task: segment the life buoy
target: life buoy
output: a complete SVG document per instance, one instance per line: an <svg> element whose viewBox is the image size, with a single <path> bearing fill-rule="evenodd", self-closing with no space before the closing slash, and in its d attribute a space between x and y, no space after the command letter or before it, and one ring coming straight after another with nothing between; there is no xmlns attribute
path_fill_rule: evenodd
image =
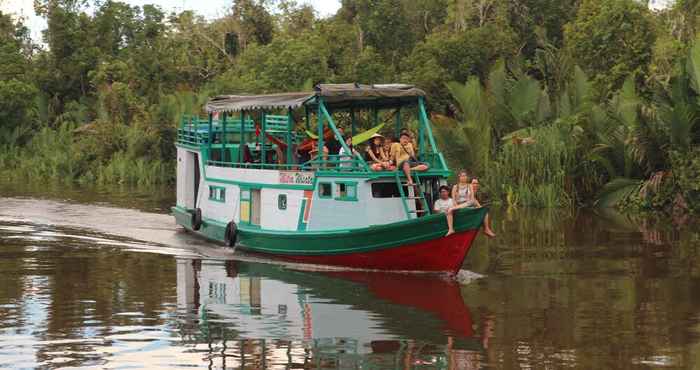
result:
<svg viewBox="0 0 700 370"><path fill-rule="evenodd" d="M202 224L202 216L201 209L197 207L192 214L192 219L191 221L193 230L197 231L201 228Z"/></svg>
<svg viewBox="0 0 700 370"><path fill-rule="evenodd" d="M231 221L227 225L225 232L225 242L229 247L233 247L236 245L237 239L237 235L238 231L235 222Z"/></svg>

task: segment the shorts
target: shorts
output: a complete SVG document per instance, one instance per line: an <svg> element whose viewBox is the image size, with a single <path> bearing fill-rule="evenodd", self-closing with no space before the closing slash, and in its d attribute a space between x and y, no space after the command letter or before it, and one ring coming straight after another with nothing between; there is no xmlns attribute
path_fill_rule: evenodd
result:
<svg viewBox="0 0 700 370"><path fill-rule="evenodd" d="M410 159L408 160L403 161L397 165L397 168L402 168L402 167L404 163L408 162L409 166L411 167L415 167L419 165L424 165L428 167L429 167L429 164L425 162L417 161L415 161Z"/></svg>

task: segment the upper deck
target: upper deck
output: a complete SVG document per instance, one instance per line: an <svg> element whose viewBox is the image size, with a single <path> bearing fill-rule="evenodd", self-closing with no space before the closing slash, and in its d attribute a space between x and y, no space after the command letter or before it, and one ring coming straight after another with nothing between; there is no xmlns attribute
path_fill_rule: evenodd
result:
<svg viewBox="0 0 700 370"><path fill-rule="evenodd" d="M190 116L183 117L178 129L177 146L200 152L204 163L209 166L256 169L313 171L317 175L367 177L396 176L393 171L373 171L365 158L364 149L359 146L375 132L391 133L397 137L402 130L408 129L414 138L417 159L428 164L430 169L420 176L448 176L449 172L442 154L437 147L425 108L423 92L408 85L383 85L367 86L352 84L337 85L319 85L314 93L296 93L249 96L223 96L212 99L207 105L208 117L204 119ZM328 147L327 155L318 156L318 147ZM352 156L337 153L341 147L344 153L353 153ZM351 138L351 144L346 144L346 139ZM366 118L362 123L360 117Z"/></svg>

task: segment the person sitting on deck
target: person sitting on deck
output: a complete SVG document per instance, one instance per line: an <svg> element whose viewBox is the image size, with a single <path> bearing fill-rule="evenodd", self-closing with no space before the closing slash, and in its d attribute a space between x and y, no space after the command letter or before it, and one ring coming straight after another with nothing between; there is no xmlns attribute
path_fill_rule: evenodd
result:
<svg viewBox="0 0 700 370"><path fill-rule="evenodd" d="M477 178L473 178L470 184L470 188L466 202L455 206L449 209L446 214L448 227L448 231L446 237L455 233L454 226L454 212L459 209L464 208L480 208L482 207L476 196L479 186L479 182ZM496 236L492 229L489 214L487 213L484 220L484 233L491 238Z"/></svg>
<svg viewBox="0 0 700 370"><path fill-rule="evenodd" d="M471 186L469 182L468 173L465 169L459 172L458 179L458 183L453 186L452 191L452 199L454 199L457 205L467 202L469 199L469 193Z"/></svg>
<svg viewBox="0 0 700 370"><path fill-rule="evenodd" d="M402 170L406 176L408 185L413 185L413 180L411 176L411 171L418 171L420 172L427 171L429 167L426 163L420 162L416 159L414 148L411 142L411 135L407 132L402 132L400 135L399 142L392 144L390 155L390 159L394 161L397 165L397 169Z"/></svg>
<svg viewBox="0 0 700 370"><path fill-rule="evenodd" d="M447 213L448 210L456 205L454 201L450 196L449 186L444 185L439 188L439 192L440 198L434 202L434 213Z"/></svg>
<svg viewBox="0 0 700 370"><path fill-rule="evenodd" d="M311 149L309 152L311 162L312 161L321 159L319 157L318 142L317 140L313 140ZM324 162L328 161L328 157L329 153L328 147L324 145L323 148L323 160Z"/></svg>
<svg viewBox="0 0 700 370"><path fill-rule="evenodd" d="M348 147L352 152L352 155L346 154L345 149L341 146L338 153L339 157L338 157L340 162L338 167L350 167L354 164L351 162L358 153L353 147L352 142L352 137L348 137L345 142Z"/></svg>
<svg viewBox="0 0 700 370"><path fill-rule="evenodd" d="M389 159L387 152L384 148L384 137L377 133L371 136L369 145L368 145L366 150L367 156L367 160L371 163L370 166L373 171L390 170L395 170L396 168Z"/></svg>

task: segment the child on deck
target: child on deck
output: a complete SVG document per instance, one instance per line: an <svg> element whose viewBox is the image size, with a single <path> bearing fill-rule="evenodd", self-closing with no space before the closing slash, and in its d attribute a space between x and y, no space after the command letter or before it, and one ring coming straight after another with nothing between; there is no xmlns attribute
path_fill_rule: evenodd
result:
<svg viewBox="0 0 700 370"><path fill-rule="evenodd" d="M447 213L448 210L456 205L454 201L450 196L449 187L444 185L439 188L439 192L440 198L435 201L434 205L434 209L435 213Z"/></svg>

